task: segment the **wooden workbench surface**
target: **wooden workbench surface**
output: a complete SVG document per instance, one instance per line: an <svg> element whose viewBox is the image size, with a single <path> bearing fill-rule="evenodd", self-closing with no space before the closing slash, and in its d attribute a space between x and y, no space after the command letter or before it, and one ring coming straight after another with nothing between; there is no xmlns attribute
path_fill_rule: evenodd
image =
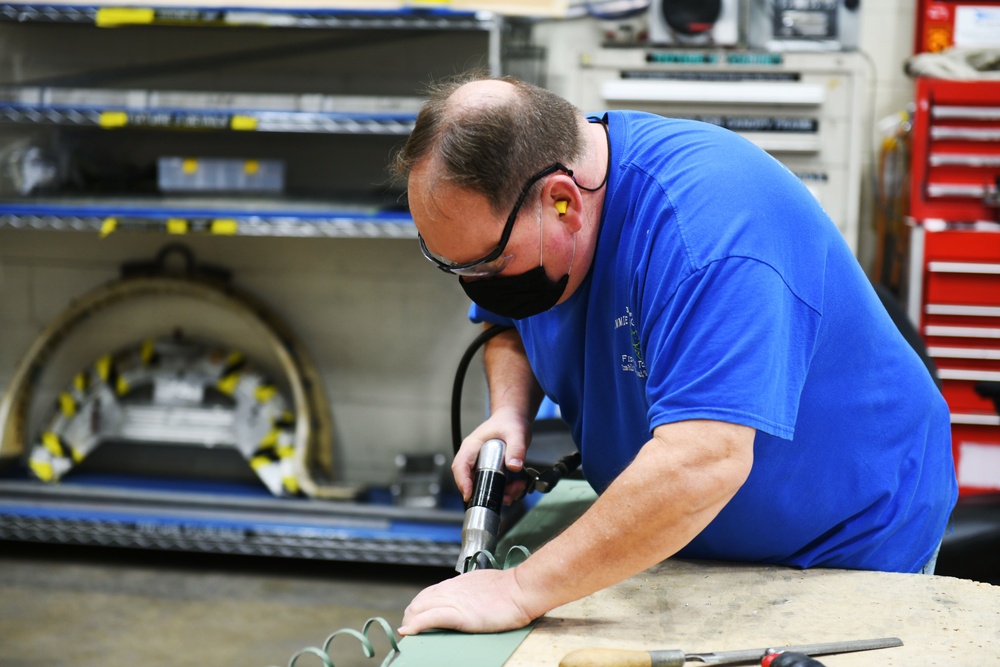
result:
<svg viewBox="0 0 1000 667"><path fill-rule="evenodd" d="M614 647L635 650L679 649L693 653L881 637L900 637L903 647L858 653L825 656L820 660L828 667L875 666L924 667L934 665L975 666L1000 665L1000 587L948 577L827 569L800 569L671 559L620 584L554 610L541 618L503 667L556 667L569 651L589 647ZM584 511L595 497L585 484L564 483L552 495L533 509L508 537L505 544L522 543L533 550Z"/></svg>
<svg viewBox="0 0 1000 667"><path fill-rule="evenodd" d="M648 650L678 648L690 653L893 636L903 640L903 647L852 654L832 655L820 659L828 667L845 667L866 665L916 667L935 665L1000 665L1000 587L947 577L823 569L808 570L688 561L670 560L618 585L556 609L541 619L503 667L556 667L567 652L588 646Z"/></svg>

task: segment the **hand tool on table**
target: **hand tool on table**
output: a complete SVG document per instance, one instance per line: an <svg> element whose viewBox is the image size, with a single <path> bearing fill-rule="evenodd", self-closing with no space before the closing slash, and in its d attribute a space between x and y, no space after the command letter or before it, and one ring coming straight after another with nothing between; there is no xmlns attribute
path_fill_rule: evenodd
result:
<svg viewBox="0 0 1000 667"><path fill-rule="evenodd" d="M784 653L796 653L808 656L833 654L903 646L898 637L843 641L804 645L688 654L679 649L671 650L637 651L632 650L597 648L576 650L567 654L560 663L560 667L683 667L688 661L714 665L749 663L757 663L769 655Z"/></svg>

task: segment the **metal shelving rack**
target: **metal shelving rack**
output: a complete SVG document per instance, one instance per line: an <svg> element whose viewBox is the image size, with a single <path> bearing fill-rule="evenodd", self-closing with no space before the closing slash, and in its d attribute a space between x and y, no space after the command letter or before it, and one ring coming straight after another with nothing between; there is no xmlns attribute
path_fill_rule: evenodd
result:
<svg viewBox="0 0 1000 667"><path fill-rule="evenodd" d="M195 211L169 202L127 202L111 198L102 201L23 198L0 200L0 228L109 233L113 231L149 231L264 236L318 237L414 238L417 234L408 215L397 210L335 202L302 206L296 201L276 200L264 202L261 208L214 206ZM146 103L151 91L122 91L80 90L87 103L60 100L56 90L10 86L0 89L0 124L70 126L111 132L123 128L255 133L337 134L405 136L412 130L419 102L407 97L387 105L385 100L369 99L370 107L339 111L320 111L300 108L293 96L289 96L292 109L252 108L181 107ZM371 30L485 31L488 35L487 60L491 71L500 72L502 18L490 12L456 12L443 9L354 10L300 11L274 7L248 9L75 6L34 3L9 3L0 5L0 22L35 23L65 23L103 27L131 26L224 27L236 30L248 27Z"/></svg>
<svg viewBox="0 0 1000 667"><path fill-rule="evenodd" d="M252 8L196 7L185 8L144 6L140 2L128 8L96 5L66 5L39 3L0 3L0 21L60 23L91 25L155 24L181 26L217 25L237 27L256 26L324 29L399 29L438 30L473 30L492 29L498 18L490 12L462 12L433 8L406 8L379 10L349 9L310 10L273 7Z"/></svg>
<svg viewBox="0 0 1000 667"><path fill-rule="evenodd" d="M462 507L446 497L437 510L394 505L390 498L364 496L352 501L273 497L237 489L210 490L107 479L68 479L55 486L38 484L17 471L0 476L0 540L10 540L453 567L460 547ZM365 202L298 201L293 198L232 198L73 196L47 195L0 199L0 229L97 233L138 232L289 237L414 238L417 232L408 213L400 208ZM109 138L124 127L157 133L197 129L201 132L251 135L268 133L404 136L411 131L419 102L394 100L392 110L380 103L340 110L336 100L297 100L293 94L276 107L161 104L151 100L151 91L82 88L67 96L65 89L25 86L0 87L0 126L67 128L106 133ZM420 9L389 11L291 11L283 9L168 9L9 3L0 5L0 22L101 26L136 25L227 28L271 27L308 29L482 31L488 35L487 57L491 70L499 73L502 18L491 13Z"/></svg>

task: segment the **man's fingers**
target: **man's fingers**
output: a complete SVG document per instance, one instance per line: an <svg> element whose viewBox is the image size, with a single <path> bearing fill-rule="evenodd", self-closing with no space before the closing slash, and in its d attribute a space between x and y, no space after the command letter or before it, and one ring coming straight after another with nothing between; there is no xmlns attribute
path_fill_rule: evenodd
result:
<svg viewBox="0 0 1000 667"><path fill-rule="evenodd" d="M401 625L397 631L401 636L414 635L429 629L440 629L463 630L463 615L456 609L452 607L436 607L414 614L406 614Z"/></svg>
<svg viewBox="0 0 1000 667"><path fill-rule="evenodd" d="M456 455L451 466L456 485L463 499L467 501L472 495L475 465L483 442L467 438Z"/></svg>
<svg viewBox="0 0 1000 667"><path fill-rule="evenodd" d="M416 634L429 629L445 629L464 630L465 615L455 606L449 602L446 583L452 580L447 580L426 589L416 597L404 611L404 616L398 631L402 636Z"/></svg>
<svg viewBox="0 0 1000 667"><path fill-rule="evenodd" d="M526 447L523 441L519 440L518 442L507 443L507 448L505 453L506 457L506 465L508 469L516 472L522 470L524 465L524 460L526 453Z"/></svg>
<svg viewBox="0 0 1000 667"><path fill-rule="evenodd" d="M525 495L527 486L527 482L523 479L516 479L507 484L504 494L503 501L504 505L509 505Z"/></svg>

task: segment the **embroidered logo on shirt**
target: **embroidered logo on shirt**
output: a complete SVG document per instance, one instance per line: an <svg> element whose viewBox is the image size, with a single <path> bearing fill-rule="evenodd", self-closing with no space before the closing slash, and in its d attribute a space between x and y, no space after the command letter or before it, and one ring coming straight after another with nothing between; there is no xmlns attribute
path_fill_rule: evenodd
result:
<svg viewBox="0 0 1000 667"><path fill-rule="evenodd" d="M627 326L629 330L630 340L630 354L621 354L621 370L624 372L633 372L640 378L645 378L647 373L640 346L638 333L635 327L634 317L629 308L627 306L625 315L615 318L614 327L616 330Z"/></svg>

